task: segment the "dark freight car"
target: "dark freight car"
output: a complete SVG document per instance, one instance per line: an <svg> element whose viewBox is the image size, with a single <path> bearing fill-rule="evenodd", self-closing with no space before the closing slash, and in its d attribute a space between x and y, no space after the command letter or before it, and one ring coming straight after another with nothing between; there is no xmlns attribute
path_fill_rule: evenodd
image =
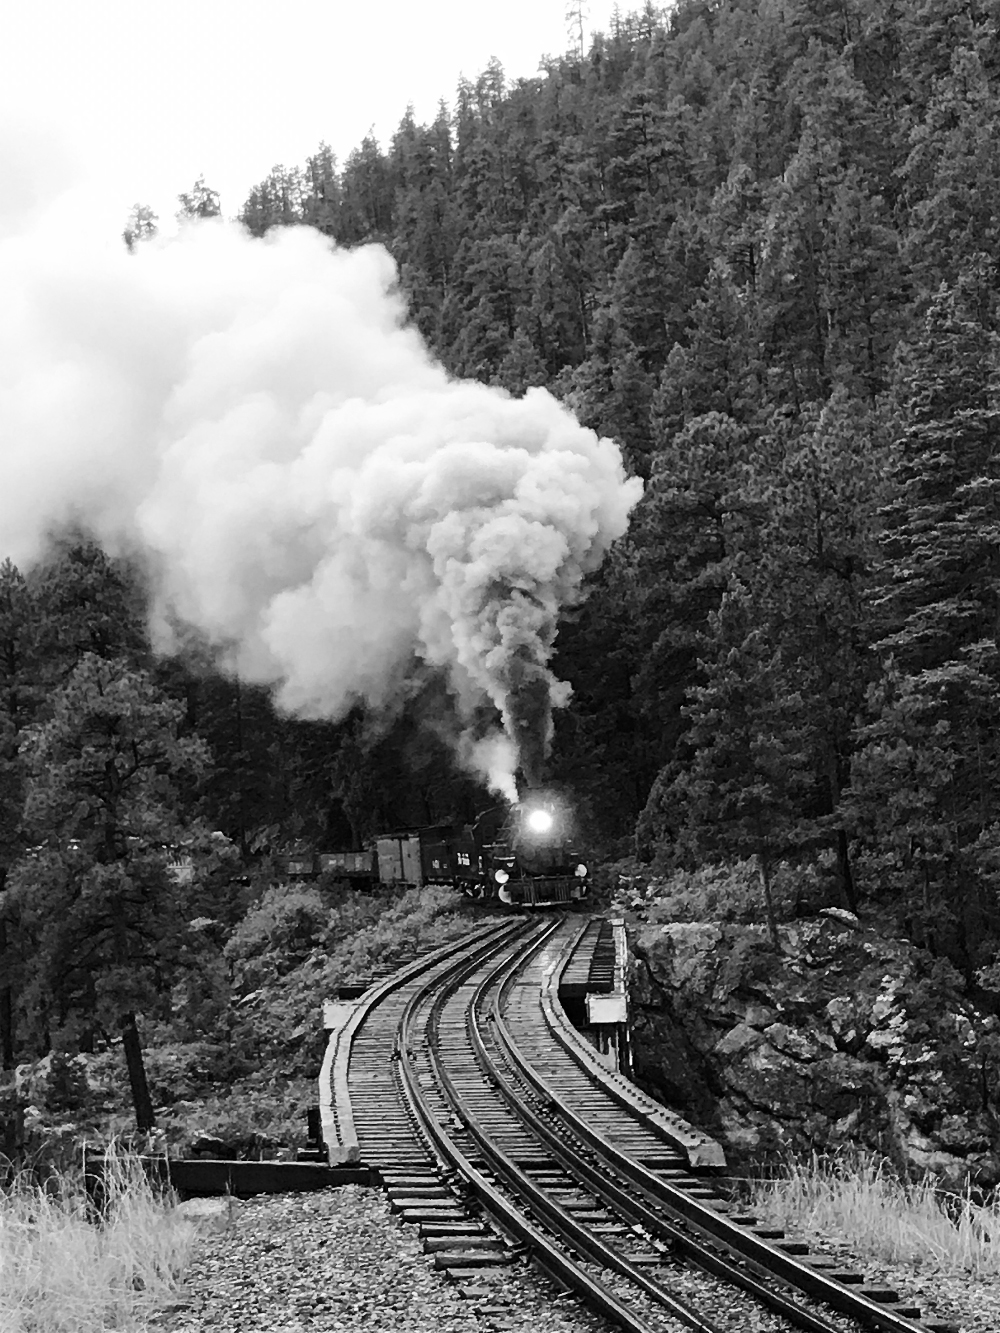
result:
<svg viewBox="0 0 1000 1333"><path fill-rule="evenodd" d="M371 879L377 876L377 868L374 850L370 849L365 851L339 851L318 853L316 858L318 873L331 873L337 877L349 879Z"/></svg>
<svg viewBox="0 0 1000 1333"><path fill-rule="evenodd" d="M427 884L455 885L471 892L485 880L482 859L471 831L467 828L440 826L412 832L382 836L377 841L379 880L385 884L409 884L420 886Z"/></svg>
<svg viewBox="0 0 1000 1333"><path fill-rule="evenodd" d="M357 852L353 851L316 852L309 850L295 852L276 858L278 870L290 879L299 880L312 880L324 873L360 887L370 886L378 880L377 860L374 849Z"/></svg>

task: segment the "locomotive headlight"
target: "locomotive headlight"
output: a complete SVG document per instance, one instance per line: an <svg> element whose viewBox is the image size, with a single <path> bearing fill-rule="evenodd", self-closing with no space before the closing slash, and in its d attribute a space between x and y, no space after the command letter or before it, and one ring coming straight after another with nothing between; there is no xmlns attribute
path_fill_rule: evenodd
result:
<svg viewBox="0 0 1000 1333"><path fill-rule="evenodd" d="M494 878L497 883L502 885L508 882L509 878L508 872L504 868L499 868L494 871Z"/></svg>
<svg viewBox="0 0 1000 1333"><path fill-rule="evenodd" d="M553 817L547 810L541 809L537 809L530 812L527 818L528 827L532 832L544 834L550 831L553 825Z"/></svg>
<svg viewBox="0 0 1000 1333"><path fill-rule="evenodd" d="M575 873L576 877L581 879L586 877L588 873L588 868L585 864L581 863L576 866Z"/></svg>

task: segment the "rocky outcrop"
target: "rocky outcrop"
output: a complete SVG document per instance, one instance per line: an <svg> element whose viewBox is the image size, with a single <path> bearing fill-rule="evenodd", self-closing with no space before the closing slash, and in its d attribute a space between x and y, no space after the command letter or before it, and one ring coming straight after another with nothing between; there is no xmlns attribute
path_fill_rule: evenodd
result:
<svg viewBox="0 0 1000 1333"><path fill-rule="evenodd" d="M957 971L903 941L862 926L850 913L831 908L816 918L781 927L781 954L775 953L761 928L736 925L678 923L640 927L634 942L631 1008L633 1055L637 1078L668 1103L722 1139L735 1162L758 1159L775 1152L858 1146L887 1153L901 1165L934 1171L952 1185L968 1179L984 1185L1000 1182L1000 1085L1000 1023L971 1004Z"/></svg>

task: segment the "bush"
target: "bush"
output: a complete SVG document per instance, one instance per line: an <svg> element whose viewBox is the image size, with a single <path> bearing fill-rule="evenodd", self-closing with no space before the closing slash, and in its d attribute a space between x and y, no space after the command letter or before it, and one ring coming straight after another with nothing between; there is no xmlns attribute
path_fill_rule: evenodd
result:
<svg viewBox="0 0 1000 1333"><path fill-rule="evenodd" d="M87 1057L82 1054L72 1057L61 1051L53 1051L44 1057L29 1064L18 1066L15 1075L15 1084L20 1094L26 1101L51 1112L77 1111L87 1106L92 1099L92 1091L87 1073Z"/></svg>
<svg viewBox="0 0 1000 1333"><path fill-rule="evenodd" d="M202 1041L186 1043L171 1043L150 1047L145 1054L146 1070L154 1102L160 1106L196 1098L220 1084L229 1084L249 1073L253 1066L229 1044Z"/></svg>
<svg viewBox="0 0 1000 1333"><path fill-rule="evenodd" d="M290 962L280 948L237 963L240 997L231 1012L230 1047L236 1056L259 1067L265 1064L277 1076L295 1078L314 1075L322 1058L322 1035L318 1010L323 998L334 994L341 983L368 978L377 969L392 968L469 930L469 917L457 911L463 901L453 889L426 887L378 897L351 892L335 908L324 907L324 925L313 949ZM315 904L315 890L294 890L291 903L299 903L304 892L308 902Z"/></svg>
<svg viewBox="0 0 1000 1333"><path fill-rule="evenodd" d="M232 1157L242 1160L272 1159L279 1150L305 1145L306 1127L304 1109L316 1100L315 1080L289 1080L259 1076L249 1079L219 1095L207 1097L185 1117L185 1128L180 1140L181 1151L186 1152L201 1138L216 1139L224 1143Z"/></svg>
<svg viewBox="0 0 1000 1333"><path fill-rule="evenodd" d="M454 910L459 901L454 890L440 886L408 890L370 926L360 931L335 952L332 961L345 980L363 977L379 966L390 966L444 943L468 931L468 918L459 916Z"/></svg>
<svg viewBox="0 0 1000 1333"><path fill-rule="evenodd" d="M235 964L245 980L257 984L290 970L324 940L327 931L329 912L321 894L314 888L281 885L269 889L237 926L224 949L225 957Z"/></svg>
<svg viewBox="0 0 1000 1333"><path fill-rule="evenodd" d="M644 915L650 923L714 921L743 924L760 924L765 918L764 893L756 860L744 860L732 863L705 865L694 870L678 869L666 877L651 878L644 889L637 886L625 891L630 906ZM816 897L820 871L818 867L781 864L774 868L771 885L776 918L780 921L791 920L804 905Z"/></svg>
<svg viewBox="0 0 1000 1333"><path fill-rule="evenodd" d="M200 1135L222 1139L241 1155L258 1156L304 1141L303 1108L316 1100L315 1080L325 1048L319 1006L342 982L369 977L378 967L390 968L469 931L471 917L460 910L463 900L454 890L438 888L374 895L347 890L331 895L297 885L267 890L237 926L223 952L221 938L197 952L197 967L213 969L203 993L193 983L175 988L173 1018L143 1025L147 1043L144 1054L157 1120L173 1152ZM97 1056L56 1057L54 1077L51 1059L25 1068L39 1096L18 1100L25 1109L24 1145L31 1159L45 1160L46 1168L69 1166L78 1155L81 1141L125 1132L133 1120L121 1047L119 1043ZM84 1094L77 1070L84 1072L88 1086L85 1102L70 1110ZM50 1110L49 1096L68 1109Z"/></svg>

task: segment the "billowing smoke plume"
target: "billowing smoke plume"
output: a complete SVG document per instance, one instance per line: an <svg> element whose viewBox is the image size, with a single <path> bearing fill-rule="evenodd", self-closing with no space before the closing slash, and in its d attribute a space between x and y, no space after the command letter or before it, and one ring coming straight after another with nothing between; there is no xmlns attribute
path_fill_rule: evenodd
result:
<svg viewBox="0 0 1000 1333"><path fill-rule="evenodd" d="M152 626L164 648L177 622L197 627L244 680L272 685L283 708L310 717L338 717L359 700L386 707L403 689L416 660L444 673L454 698L461 757L509 794L516 764L536 779L551 731L551 711L568 697L548 668L560 609L578 598L582 579L623 531L641 484L625 478L618 447L586 430L544 390L532 390L522 399L446 375L405 321L392 260L379 246L339 252L313 230L291 228L257 241L224 222L193 225L172 240L142 246L130 257L122 247L74 244L71 219L59 230L0 231L0 550L25 564L41 553L48 533L63 523L77 522L112 550L141 550L155 582ZM503 728L482 727L485 704Z"/></svg>

